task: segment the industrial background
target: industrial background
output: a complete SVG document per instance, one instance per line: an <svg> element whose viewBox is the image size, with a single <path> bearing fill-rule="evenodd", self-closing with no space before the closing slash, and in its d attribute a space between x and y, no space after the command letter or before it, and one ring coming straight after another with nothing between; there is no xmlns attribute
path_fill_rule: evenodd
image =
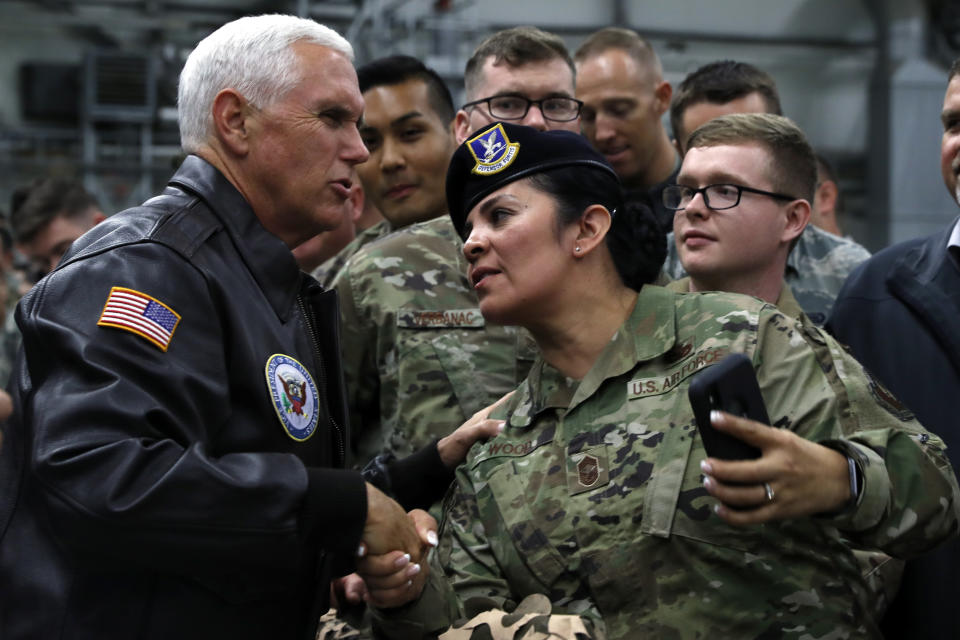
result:
<svg viewBox="0 0 960 640"><path fill-rule="evenodd" d="M221 24L242 15L283 12L311 17L338 30L355 46L358 64L396 52L419 57L445 77L458 102L462 97L462 70L474 47L490 33L509 26L535 25L562 36L573 51L593 30L610 25L630 27L649 39L661 58L667 79L675 84L699 65L725 58L747 61L764 69L777 80L785 113L803 127L815 147L836 165L846 200L844 230L873 251L893 242L933 232L955 217L957 210L943 186L939 170L940 114L949 63L960 54L960 3L950 0L483 0L0 0L0 210L7 211L11 190L39 175L80 176L108 212L141 202L161 187L180 159L175 102L178 72L194 44Z"/></svg>

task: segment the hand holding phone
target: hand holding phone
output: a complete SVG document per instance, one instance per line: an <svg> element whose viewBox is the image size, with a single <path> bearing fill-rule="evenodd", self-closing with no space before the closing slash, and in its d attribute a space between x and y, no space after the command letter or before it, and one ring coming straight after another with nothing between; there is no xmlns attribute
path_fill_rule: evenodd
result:
<svg viewBox="0 0 960 640"><path fill-rule="evenodd" d="M706 452L711 457L729 460L756 459L762 455L760 450L730 435L715 429L710 422L710 411L719 410L769 425L769 419L751 361L744 353L734 353L729 355L716 365L711 366L696 374L690 383L688 395Z"/></svg>

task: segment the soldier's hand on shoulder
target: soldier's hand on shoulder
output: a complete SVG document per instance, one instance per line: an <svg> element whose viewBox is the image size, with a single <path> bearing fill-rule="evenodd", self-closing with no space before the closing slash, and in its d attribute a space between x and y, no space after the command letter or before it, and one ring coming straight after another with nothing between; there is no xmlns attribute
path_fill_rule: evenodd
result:
<svg viewBox="0 0 960 640"><path fill-rule="evenodd" d="M437 445L439 454L445 466L450 469L454 468L463 462L468 452L475 442L497 436L503 429L506 421L489 419L489 415L508 401L515 392L511 391L489 406L479 411L452 433L439 441Z"/></svg>

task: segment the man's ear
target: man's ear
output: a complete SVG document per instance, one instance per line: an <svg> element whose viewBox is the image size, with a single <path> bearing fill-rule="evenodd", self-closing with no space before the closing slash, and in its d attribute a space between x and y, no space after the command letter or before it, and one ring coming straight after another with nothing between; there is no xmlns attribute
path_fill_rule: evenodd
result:
<svg viewBox="0 0 960 640"><path fill-rule="evenodd" d="M823 180L818 184L814 200L819 201L819 207L821 211L832 214L835 210L839 192L837 184L832 180Z"/></svg>
<svg viewBox="0 0 960 640"><path fill-rule="evenodd" d="M801 234L809 222L811 214L811 204L806 200L800 199L789 203L786 208L786 222L781 241L788 244Z"/></svg>
<svg viewBox="0 0 960 640"><path fill-rule="evenodd" d="M575 246L581 249L573 254L576 258L589 254L594 248L603 243L612 223L611 213L602 205L596 204L587 208L581 216L578 225Z"/></svg>
<svg viewBox="0 0 960 640"><path fill-rule="evenodd" d="M249 122L250 112L248 103L245 98L234 89L228 88L220 91L213 100L212 113L214 128L214 134L223 147L238 156L245 156L249 150L249 129L251 122Z"/></svg>
<svg viewBox="0 0 960 640"><path fill-rule="evenodd" d="M457 111L453 125L453 129L457 146L461 145L468 137L471 132L470 129L470 119L469 114L464 110L462 109Z"/></svg>
<svg viewBox="0 0 960 640"><path fill-rule="evenodd" d="M656 86L654 90L655 99L655 104L658 115L662 116L669 108L672 96L672 86L668 81L662 80Z"/></svg>

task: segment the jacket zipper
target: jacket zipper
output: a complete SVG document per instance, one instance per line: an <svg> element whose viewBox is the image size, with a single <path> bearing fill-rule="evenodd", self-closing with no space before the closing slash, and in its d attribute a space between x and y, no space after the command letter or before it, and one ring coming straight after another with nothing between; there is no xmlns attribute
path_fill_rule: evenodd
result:
<svg viewBox="0 0 960 640"><path fill-rule="evenodd" d="M334 465L341 468L345 461L345 445L341 428L333 416L327 397L326 388L326 375L325 368L311 317L308 313L301 294L297 293L297 302L303 315L314 352L319 371L319 379L318 390L321 395L327 414L327 418L334 428L337 450L339 456Z"/></svg>

